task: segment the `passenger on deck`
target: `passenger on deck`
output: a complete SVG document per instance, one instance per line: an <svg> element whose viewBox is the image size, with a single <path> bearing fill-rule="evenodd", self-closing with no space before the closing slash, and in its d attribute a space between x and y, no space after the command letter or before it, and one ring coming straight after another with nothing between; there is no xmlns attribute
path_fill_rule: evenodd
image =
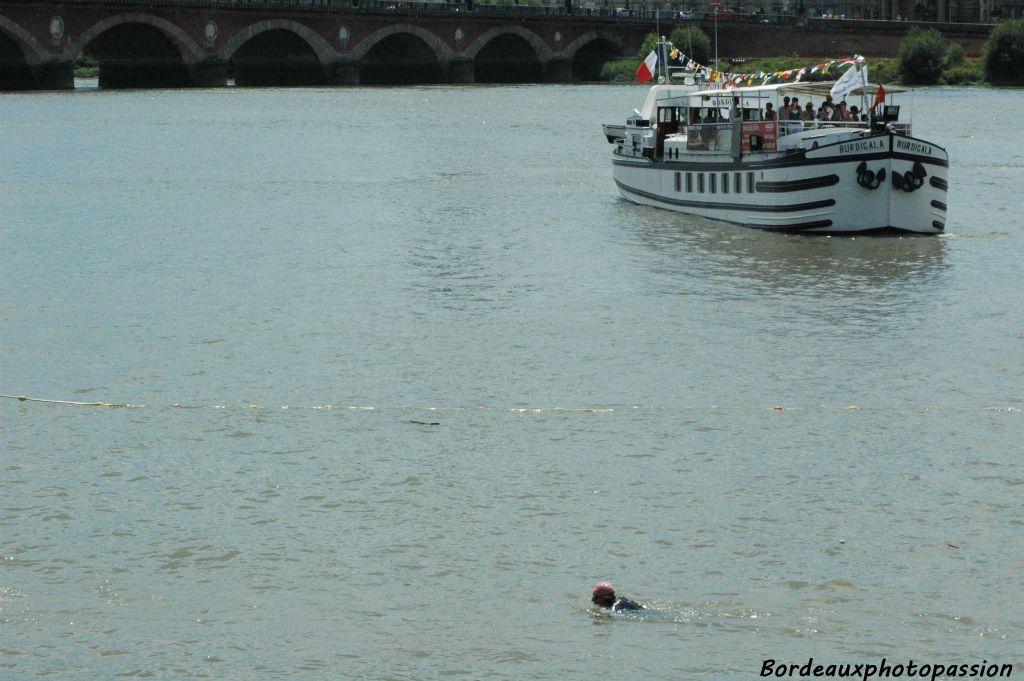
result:
<svg viewBox="0 0 1024 681"><path fill-rule="evenodd" d="M765 104L764 119L766 121L776 121L776 113L773 108L773 103L769 102Z"/></svg>
<svg viewBox="0 0 1024 681"><path fill-rule="evenodd" d="M815 119L815 112L814 107L812 102L808 101L800 115L800 121L809 121L813 122Z"/></svg>
<svg viewBox="0 0 1024 681"><path fill-rule="evenodd" d="M850 107L851 120L858 121L862 121L866 119L860 114L859 109L856 105Z"/></svg>
<svg viewBox="0 0 1024 681"><path fill-rule="evenodd" d="M847 109L847 105L844 99L839 104L837 108L836 112L834 116L834 120L842 121L846 122L851 120L851 116L849 111Z"/></svg>
<svg viewBox="0 0 1024 681"><path fill-rule="evenodd" d="M828 108L826 103L822 103L818 109L817 116L817 120L821 122L826 122L831 120L831 110Z"/></svg>
<svg viewBox="0 0 1024 681"><path fill-rule="evenodd" d="M794 121L800 120L801 114L801 110L798 97L792 98L788 113L788 119Z"/></svg>
<svg viewBox="0 0 1024 681"><path fill-rule="evenodd" d="M786 126L786 134L794 134L799 132L802 128L800 121L801 112L798 98L794 97L787 111L783 111L783 119L790 121Z"/></svg>
<svg viewBox="0 0 1024 681"><path fill-rule="evenodd" d="M614 587L609 582L602 582L595 585L592 595L592 602L602 608L609 608L614 612L643 610L644 606L629 599L622 597L616 598Z"/></svg>

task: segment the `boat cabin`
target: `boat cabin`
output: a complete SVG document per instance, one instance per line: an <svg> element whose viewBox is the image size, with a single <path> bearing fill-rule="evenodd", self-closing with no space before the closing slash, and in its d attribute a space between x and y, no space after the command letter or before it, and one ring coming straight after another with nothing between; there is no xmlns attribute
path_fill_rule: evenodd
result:
<svg viewBox="0 0 1024 681"><path fill-rule="evenodd" d="M909 90L894 85L884 88L881 102L872 110L880 87L874 84L855 88L842 100L831 101L832 82L781 84L713 90L705 90L669 85L653 86L643 107L627 124L624 134L636 153L672 161L688 154L727 154L736 158L746 153L774 152L817 147L820 143L842 141L844 136L862 136L865 129L890 130L911 136L909 97L903 97ZM801 115L794 119L784 107L795 99Z"/></svg>

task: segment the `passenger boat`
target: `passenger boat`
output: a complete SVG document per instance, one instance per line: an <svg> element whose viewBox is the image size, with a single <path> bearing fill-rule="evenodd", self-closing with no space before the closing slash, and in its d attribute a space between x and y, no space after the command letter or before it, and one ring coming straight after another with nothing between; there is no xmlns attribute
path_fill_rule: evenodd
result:
<svg viewBox="0 0 1024 681"><path fill-rule="evenodd" d="M847 92L865 109L874 100L868 120L838 121L770 120L767 103L777 112L784 97L795 97L818 104L825 100L835 82L804 83L683 91L671 84L653 85L642 110L637 111L618 129L606 126L605 134L613 144L613 177L622 195L629 201L755 228L804 233L840 233L891 230L928 234L943 233L946 221L948 155L943 147L912 135L908 89L864 84Z"/></svg>

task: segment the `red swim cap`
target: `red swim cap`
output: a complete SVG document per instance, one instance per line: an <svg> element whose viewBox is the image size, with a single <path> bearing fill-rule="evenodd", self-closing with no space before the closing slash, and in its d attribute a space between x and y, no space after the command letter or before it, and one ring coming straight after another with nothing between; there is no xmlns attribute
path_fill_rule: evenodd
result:
<svg viewBox="0 0 1024 681"><path fill-rule="evenodd" d="M593 590L593 596L614 596L615 590L612 584L605 582L601 582L596 585Z"/></svg>

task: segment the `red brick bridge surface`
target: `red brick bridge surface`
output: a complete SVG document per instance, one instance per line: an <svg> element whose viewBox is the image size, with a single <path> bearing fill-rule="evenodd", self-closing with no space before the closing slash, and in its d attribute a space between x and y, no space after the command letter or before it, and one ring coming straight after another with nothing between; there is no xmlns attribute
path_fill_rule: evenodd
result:
<svg viewBox="0 0 1024 681"><path fill-rule="evenodd" d="M0 6L0 89L73 89L73 67L83 55L98 61L100 87L221 86L233 80L240 85L331 85L381 83L565 82L597 79L601 66L610 59L636 55L644 36L659 27L667 34L674 24L648 16L620 17L612 11L597 13L559 8L420 4L389 2L358 5L359 0L190 0L174 3L151 0L117 0L107 3L8 0ZM759 57L798 54L814 57L840 57L858 53L869 57L894 56L911 23L901 22L790 19L776 24L720 22L717 28L720 57ZM947 37L960 43L968 54L978 54L990 31L987 25L937 24ZM704 31L713 36L713 23L701 21Z"/></svg>

